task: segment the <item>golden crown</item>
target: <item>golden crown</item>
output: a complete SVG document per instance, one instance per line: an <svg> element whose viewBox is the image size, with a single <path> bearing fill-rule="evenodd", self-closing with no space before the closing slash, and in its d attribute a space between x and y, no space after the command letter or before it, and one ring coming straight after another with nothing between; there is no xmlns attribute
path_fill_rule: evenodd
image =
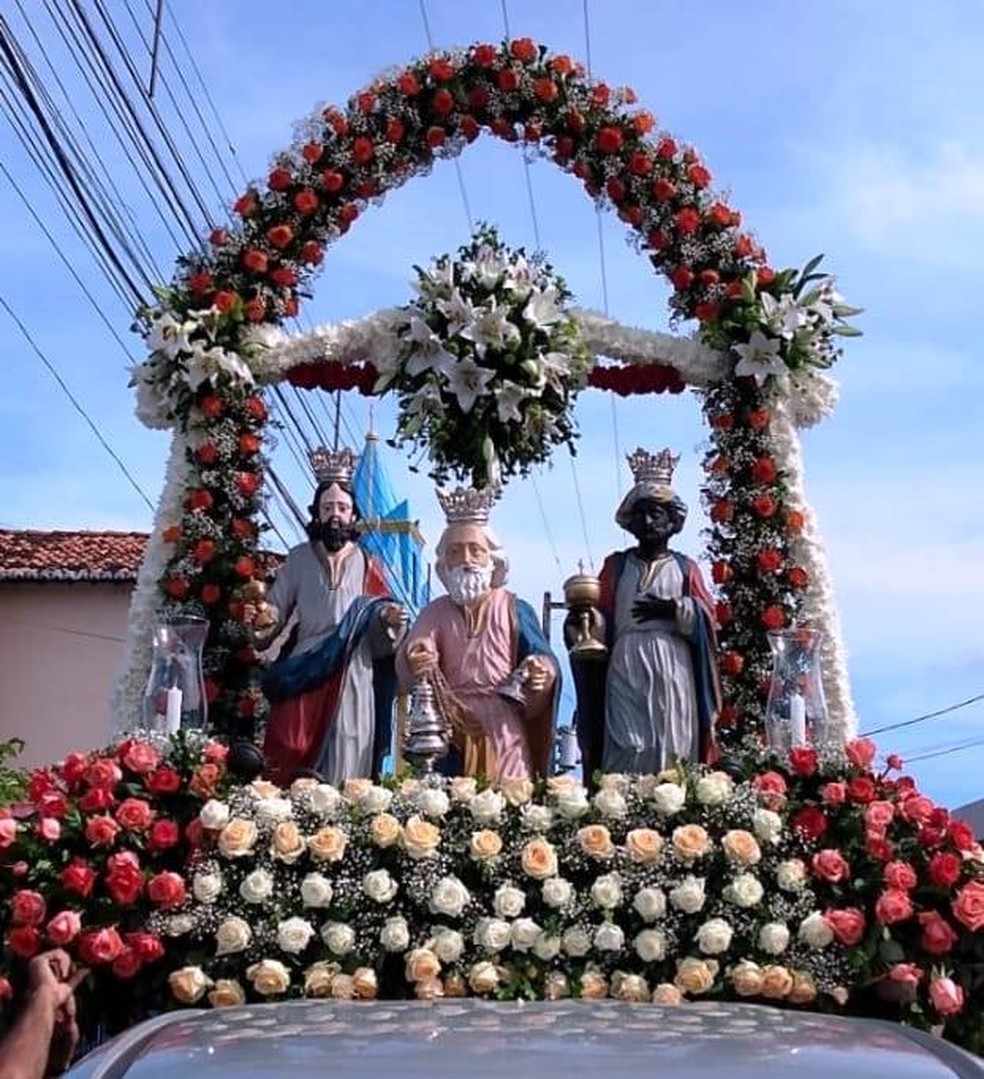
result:
<svg viewBox="0 0 984 1079"><path fill-rule="evenodd" d="M669 487L671 484L673 473L679 461L679 455L673 455L669 449L665 448L655 455L638 447L627 459L636 484L643 483Z"/></svg>
<svg viewBox="0 0 984 1079"><path fill-rule="evenodd" d="M477 489L459 487L449 493L438 489L437 498L445 515L447 525L466 523L471 523L484 525L488 523L491 510L497 498L496 490L489 488Z"/></svg>
<svg viewBox="0 0 984 1079"><path fill-rule="evenodd" d="M357 456L351 449L331 450L323 446L309 451L309 459L315 476L318 483L337 483L343 486L349 486L358 460Z"/></svg>

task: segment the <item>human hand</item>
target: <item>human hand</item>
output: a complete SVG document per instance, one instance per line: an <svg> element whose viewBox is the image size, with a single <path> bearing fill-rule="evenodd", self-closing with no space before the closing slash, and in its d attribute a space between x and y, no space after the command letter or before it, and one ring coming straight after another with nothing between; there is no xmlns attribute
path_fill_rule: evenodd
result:
<svg viewBox="0 0 984 1079"><path fill-rule="evenodd" d="M406 624L408 620L408 613L406 609L402 604L396 603L390 603L382 606L380 610L380 619L387 628L397 631L401 630Z"/></svg>
<svg viewBox="0 0 984 1079"><path fill-rule="evenodd" d="M633 618L637 621L647 621L665 619L675 619L677 607L675 600L646 597L638 599L633 603L632 610Z"/></svg>
<svg viewBox="0 0 984 1079"><path fill-rule="evenodd" d="M46 996L54 1009L54 1020L45 1075L58 1075L69 1066L75 1054L79 1039L75 993L77 987L87 974L86 968L79 968L73 971L70 957L62 950L56 949L34 957L28 965L28 991Z"/></svg>
<svg viewBox="0 0 984 1079"><path fill-rule="evenodd" d="M437 669L439 660L436 648L431 640L425 639L417 642L407 650L407 660L415 679L421 679L431 674Z"/></svg>

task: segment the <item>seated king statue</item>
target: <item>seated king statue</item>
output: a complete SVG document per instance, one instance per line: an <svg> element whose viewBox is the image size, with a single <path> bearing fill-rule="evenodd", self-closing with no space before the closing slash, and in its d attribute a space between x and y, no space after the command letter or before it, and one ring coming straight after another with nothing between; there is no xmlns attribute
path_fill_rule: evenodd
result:
<svg viewBox="0 0 984 1079"><path fill-rule="evenodd" d="M495 495L491 490L460 489L437 493L448 524L436 548L435 570L447 593L424 607L397 652L397 676L405 691L422 679L431 682L438 707L453 730L450 750L442 771L484 778L492 781L548 775L551 766L560 669L531 606L505 588L508 566L505 553L487 524Z"/></svg>
<svg viewBox="0 0 984 1079"><path fill-rule="evenodd" d="M636 538L637 546L608 555L601 571L599 607L607 628L609 655L604 691L604 731L579 731L579 742L601 749L601 760L585 761L585 775L598 768L605 772L656 774L681 760L693 763L714 760L714 725L721 703L716 661L715 606L696 561L668 547L670 537L682 531L688 508L670 485L678 459L666 448L657 455L638 449L628 458L635 484L619 505L614 520Z"/></svg>
<svg viewBox="0 0 984 1079"><path fill-rule="evenodd" d="M276 576L265 603L250 606L257 648L268 646L282 634L293 616L295 625L279 658L266 669L261 686L271 705L263 748L269 778L285 786L300 774L316 773L329 782L340 784L346 779L377 777L390 750L395 680L392 655L406 625L405 609L390 599L381 565L356 542L358 513L350 484L357 459L351 450L330 451L321 447L310 454L317 482L307 527L309 540L292 548Z"/></svg>

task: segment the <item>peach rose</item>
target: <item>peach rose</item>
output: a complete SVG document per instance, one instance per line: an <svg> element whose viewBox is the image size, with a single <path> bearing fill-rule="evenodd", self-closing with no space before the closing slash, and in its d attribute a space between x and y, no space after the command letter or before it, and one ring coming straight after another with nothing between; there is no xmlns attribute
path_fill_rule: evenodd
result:
<svg viewBox="0 0 984 1079"><path fill-rule="evenodd" d="M403 847L412 858L422 859L432 857L441 841L441 833L439 828L415 815L409 818L403 828Z"/></svg>
<svg viewBox="0 0 984 1079"><path fill-rule="evenodd" d="M611 988L611 994L614 999L631 1002L648 1002L650 998L650 991L646 979L640 975L617 971L612 975Z"/></svg>
<svg viewBox="0 0 984 1079"><path fill-rule="evenodd" d="M183 1004L193 1004L200 1000L213 983L199 966L186 966L169 974L168 983L174 998Z"/></svg>
<svg viewBox="0 0 984 1079"><path fill-rule="evenodd" d="M252 984L255 991L262 996L269 996L278 995L286 992L290 985L290 972L284 964L277 960L264 959L246 968L246 977Z"/></svg>
<svg viewBox="0 0 984 1079"><path fill-rule="evenodd" d="M578 996L582 999L596 1000L606 998L608 994L608 984L604 975L598 971L586 970L581 977Z"/></svg>
<svg viewBox="0 0 984 1079"><path fill-rule="evenodd" d="M566 975L559 971L550 971L545 975L544 986L544 997L548 1000L555 1000L564 999L570 996L570 986Z"/></svg>
<svg viewBox="0 0 984 1079"><path fill-rule="evenodd" d="M324 826L308 839L308 847L314 860L320 862L337 862L343 859L347 844L347 838L344 832L334 826Z"/></svg>
<svg viewBox="0 0 984 1079"><path fill-rule="evenodd" d="M359 999L375 999L378 994L378 980L374 969L367 967L359 967L352 973L352 985L355 996Z"/></svg>
<svg viewBox="0 0 984 1079"><path fill-rule="evenodd" d="M675 985L668 983L661 983L653 990L652 1000L655 1004L666 1007L672 1007L679 1006L683 1001L682 995Z"/></svg>
<svg viewBox="0 0 984 1079"><path fill-rule="evenodd" d="M477 794L477 782L475 777L457 776L452 779L450 785L450 794L453 801L460 804L466 804Z"/></svg>
<svg viewBox="0 0 984 1079"><path fill-rule="evenodd" d="M713 960L704 960L693 957L687 957L678 961L677 972L673 983L682 992L699 995L709 992L713 986L718 970L718 963Z"/></svg>
<svg viewBox="0 0 984 1079"><path fill-rule="evenodd" d="M435 977L422 980L415 983L414 988L415 997L419 1000L435 1000L444 997L444 986L440 978Z"/></svg>
<svg viewBox="0 0 984 1079"><path fill-rule="evenodd" d="M569 792L579 785L572 776L564 775L558 775L547 778L546 788L548 794L555 797Z"/></svg>
<svg viewBox="0 0 984 1079"><path fill-rule="evenodd" d="M441 964L434 952L425 948L418 948L409 952L405 959L405 974L406 980L412 983L429 979L437 978L441 972Z"/></svg>
<svg viewBox="0 0 984 1079"><path fill-rule="evenodd" d="M504 778L499 781L499 789L509 803L514 806L521 806L531 801L535 789L532 781L526 778L518 777Z"/></svg>
<svg viewBox="0 0 984 1079"><path fill-rule="evenodd" d="M727 856L734 861L745 866L757 864L761 858L761 850L755 837L749 831L738 829L727 831L722 839L722 846Z"/></svg>
<svg viewBox="0 0 984 1079"><path fill-rule="evenodd" d="M263 800L279 797L282 793L280 788L271 782L265 780L257 779L250 784L249 788L255 795L258 799Z"/></svg>
<svg viewBox="0 0 984 1079"><path fill-rule="evenodd" d="M500 982L499 971L495 964L489 961L480 961L472 966L468 974L468 983L473 992L480 994L489 993L496 989ZM445 990L448 988L446 983Z"/></svg>
<svg viewBox="0 0 984 1079"><path fill-rule="evenodd" d="M655 862L659 857L663 848L663 838L657 830L646 828L632 829L627 833L625 844L627 852L633 862L647 864Z"/></svg>
<svg viewBox="0 0 984 1079"><path fill-rule="evenodd" d="M525 844L521 853L521 867L526 875L537 880L545 880L556 875L558 868L558 862L556 850L549 842L542 838L534 838Z"/></svg>
<svg viewBox="0 0 984 1079"><path fill-rule="evenodd" d="M583 827L577 832L577 839L582 850L590 856L599 859L607 859L613 856L615 849L609 831L605 826L596 824Z"/></svg>
<svg viewBox="0 0 984 1079"><path fill-rule="evenodd" d="M954 917L969 930L975 933L984 927L984 881L974 880L964 886L958 893L952 903L951 907Z"/></svg>
<svg viewBox="0 0 984 1079"><path fill-rule="evenodd" d="M496 857L502 850L502 840L498 833L487 829L472 833L469 846L469 851L472 858L481 861Z"/></svg>
<svg viewBox="0 0 984 1079"><path fill-rule="evenodd" d="M293 821L282 821L275 826L272 836L271 851L275 858L288 864L295 862L302 856L305 850L305 843L298 827Z"/></svg>
<svg viewBox="0 0 984 1079"><path fill-rule="evenodd" d="M339 973L340 967L336 962L320 961L313 964L304 971L304 993L307 998L326 998L330 996L332 979Z"/></svg>
<svg viewBox="0 0 984 1079"><path fill-rule="evenodd" d="M742 997L758 996L761 992L762 986L762 968L757 964L748 960L742 960L728 972L728 979L737 994Z"/></svg>
<svg viewBox="0 0 984 1079"><path fill-rule="evenodd" d="M672 840L675 851L680 858L686 861L693 861L705 855L710 849L710 840L706 831L702 826L694 824L678 826L672 834Z"/></svg>
<svg viewBox="0 0 984 1079"><path fill-rule="evenodd" d="M792 974L786 967L779 965L769 965L762 970L762 994L764 998L777 1000L787 998L794 987L794 978Z"/></svg>
<svg viewBox="0 0 984 1079"><path fill-rule="evenodd" d="M369 824L370 836L374 845L383 849L388 848L400 842L403 836L403 829L396 817L386 813L381 813L372 817Z"/></svg>
<svg viewBox="0 0 984 1079"><path fill-rule="evenodd" d="M807 1004L815 1000L818 994L815 982L809 972L793 970L793 984L788 997L790 1002L796 1004Z"/></svg>
<svg viewBox="0 0 984 1079"><path fill-rule="evenodd" d="M451 973L445 978L443 987L445 996L448 997L460 998L468 995L468 983L464 977L458 973Z"/></svg>
<svg viewBox="0 0 984 1079"><path fill-rule="evenodd" d="M329 995L332 999L343 1000L353 1000L355 996L354 980L353 976L346 973L338 973L332 978L329 991Z"/></svg>
<svg viewBox="0 0 984 1079"><path fill-rule="evenodd" d="M345 780L342 789L343 795L352 802L357 802L368 794L374 785L371 780L364 778L350 778Z"/></svg>
<svg viewBox="0 0 984 1079"><path fill-rule="evenodd" d="M232 818L221 831L218 838L218 847L221 854L228 858L235 858L244 856L251 852L257 838L257 825L252 821L241 818Z"/></svg>
<svg viewBox="0 0 984 1079"><path fill-rule="evenodd" d="M220 979L215 982L214 988L208 994L208 1001L215 1008L242 1005L246 1000L245 991L238 981L231 979Z"/></svg>

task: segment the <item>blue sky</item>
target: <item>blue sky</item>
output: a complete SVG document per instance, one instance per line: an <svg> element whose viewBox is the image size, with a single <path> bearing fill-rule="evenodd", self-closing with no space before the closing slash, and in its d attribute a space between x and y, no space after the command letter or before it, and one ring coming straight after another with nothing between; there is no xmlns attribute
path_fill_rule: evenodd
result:
<svg viewBox="0 0 984 1079"><path fill-rule="evenodd" d="M984 511L979 495L981 397L984 386L979 330L984 234L984 8L954 0L930 5L833 0L823 5L707 0L701 5L589 0L590 58L594 74L613 84L631 84L664 128L701 148L715 177L779 266L801 264L821 250L850 302L865 306L864 331L835 371L843 396L835 415L805 437L808 494L826 538L863 731L901 721L984 691L984 659L979 606L984 600ZM338 0L334 3L171 0L164 33L181 60L174 19L187 39L237 154L232 176L262 177L270 157L318 103L341 102L376 75L428 50L420 5L412 0ZM578 405L583 437L575 471L564 457L535 482L510 486L494 522L514 562L512 584L536 604L583 560L592 564L624 541L611 516L630 475L614 451L671 445L682 455L676 486L693 507L681 545L696 555L701 547L697 462L704 431L692 396L616 401L589 390ZM0 526L146 529L151 516L1 309L0 358L8 385L0 400ZM97 316L5 178L0 176L5 239L0 258L1 292L153 500L161 483L168 436L140 427L127 386L127 356ZM351 319L408 300L411 267L466 240L468 224L453 164L443 163L369 213L329 255L305 324ZM540 241L585 307L604 307L596 214L578 185L548 163L536 162L530 172ZM535 246L521 155L483 138L459 160L471 215L497 223L508 243ZM74 81L51 22L24 3L9 18L39 68L43 64L21 16L26 10L123 191L136 224L166 278L178 252L119 156L86 91ZM6 121L0 118L0 158L41 216L136 358L140 340L127 333L131 314L109 291ZM608 214L602 220L609 311L626 324L665 329L667 291L625 243L623 227ZM582 0L513 1L505 6L512 32L587 59ZM487 0L426 0L425 11L437 47L503 37L503 4ZM951 805L984 796L984 746L916 763L913 769L928 792ZM984 715L983 704L879 738L884 748L912 756L975 738ZM429 484L390 451L387 465L411 497L426 535L435 541L441 523ZM308 478L280 448L275 462L302 501L308 493ZM370 421L365 400L345 403L350 436L361 439ZM225 210L184 141L189 162L218 221ZM384 402L374 412L375 427L388 435L393 414ZM122 27L131 27L124 3L107 4ZM179 123L160 88L161 112L177 132ZM586 543L576 503L579 489L589 527ZM177 89L177 74L166 55L162 75ZM130 4L146 31L149 5ZM134 37L136 63L150 67Z"/></svg>

